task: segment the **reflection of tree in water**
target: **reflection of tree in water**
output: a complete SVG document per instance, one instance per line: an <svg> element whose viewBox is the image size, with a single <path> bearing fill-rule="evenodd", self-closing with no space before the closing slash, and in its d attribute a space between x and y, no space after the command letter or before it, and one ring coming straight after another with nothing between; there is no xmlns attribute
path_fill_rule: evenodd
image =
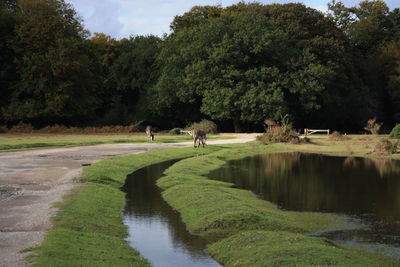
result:
<svg viewBox="0 0 400 267"><path fill-rule="evenodd" d="M294 153L282 153L270 155L271 154L265 154L259 155L260 159L264 161L263 165L265 166L264 170L266 175L269 176L274 176L278 175L280 176L285 175L289 175L291 171L292 172L295 165L298 164L301 156L301 154L296 152L292 152Z"/></svg>
<svg viewBox="0 0 400 267"><path fill-rule="evenodd" d="M230 162L226 167L213 171L209 176L210 178L234 183L240 188L251 190L263 198L276 204L283 209L302 211L316 211L340 213L355 215L366 220L371 227L367 237L375 236L390 239L390 241L380 240L383 244L390 244L394 243L400 246L400 161L380 159L370 159L350 157L335 157L312 154L292 153L285 153L281 154L274 154L260 155Z"/></svg>
<svg viewBox="0 0 400 267"><path fill-rule="evenodd" d="M358 158L352 157L347 157L343 162L343 166L346 167L351 168L358 167L360 162L358 162L360 161L356 159Z"/></svg>
<svg viewBox="0 0 400 267"><path fill-rule="evenodd" d="M376 171L382 179L384 176L400 174L400 161L398 161L387 159L369 158L365 158L347 157L343 162L343 167L348 168L363 168L368 169L372 171Z"/></svg>
<svg viewBox="0 0 400 267"><path fill-rule="evenodd" d="M379 172L381 178L382 177L389 175L400 174L400 161L397 161L385 159L367 158L369 159L363 159L365 166L370 168L374 168Z"/></svg>
<svg viewBox="0 0 400 267"><path fill-rule="evenodd" d="M230 162L228 167L222 168L210 174L211 178L234 183L239 187L251 190L265 199L275 203L284 209L306 211L324 211L351 214L374 213L383 218L389 215L400 218L400 196L399 161L374 159L332 157L313 154L288 153L280 154L266 154ZM380 179L384 173L386 179Z"/></svg>

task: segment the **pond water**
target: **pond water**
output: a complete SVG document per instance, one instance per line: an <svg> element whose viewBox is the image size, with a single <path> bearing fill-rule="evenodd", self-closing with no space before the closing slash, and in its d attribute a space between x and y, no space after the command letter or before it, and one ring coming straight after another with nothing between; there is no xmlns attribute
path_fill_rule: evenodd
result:
<svg viewBox="0 0 400 267"><path fill-rule="evenodd" d="M209 178L233 183L239 188L251 190L260 197L274 203L281 209L299 211L325 212L345 214L361 222L359 229L345 229L338 231L325 231L314 235L324 236L338 243L385 254L400 260L400 161L380 159L372 159L349 157L336 157L299 153L283 153L281 154L264 154L233 161L209 174Z"/></svg>
<svg viewBox="0 0 400 267"><path fill-rule="evenodd" d="M126 205L123 211L124 215L124 224L127 225L129 234L127 240L131 246L140 252L141 256L149 260L152 265L165 267L174 266L186 266L190 267L203 266L221 266L204 251L208 243L203 238L191 234L186 230L186 226L181 220L179 213L172 209L164 200L161 195L161 189L156 186L156 180L163 176L163 172L178 160L174 160L152 165L141 169L128 176L122 189L126 194Z"/></svg>

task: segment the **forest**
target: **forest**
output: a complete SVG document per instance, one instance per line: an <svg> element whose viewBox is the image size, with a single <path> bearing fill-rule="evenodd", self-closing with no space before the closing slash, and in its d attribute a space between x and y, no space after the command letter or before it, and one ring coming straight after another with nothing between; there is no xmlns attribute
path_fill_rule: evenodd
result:
<svg viewBox="0 0 400 267"><path fill-rule="evenodd" d="M361 132L368 119L375 118L388 130L400 121L400 8L390 10L383 0L366 0L351 8L336 0L328 3L328 13L323 13L299 3L280 4L240 3L227 7L215 6L196 6L182 15L176 15L170 25L171 32L161 37L151 35L137 36L116 40L102 33L89 33L73 6L61 0L0 0L0 124L9 127L21 123L30 124L37 128L54 125L80 126L128 125L140 122L153 125L160 129L169 129L205 119L214 121L221 131L253 131L263 129L263 122L267 117L277 120L288 117L296 128L328 128L334 130Z"/></svg>

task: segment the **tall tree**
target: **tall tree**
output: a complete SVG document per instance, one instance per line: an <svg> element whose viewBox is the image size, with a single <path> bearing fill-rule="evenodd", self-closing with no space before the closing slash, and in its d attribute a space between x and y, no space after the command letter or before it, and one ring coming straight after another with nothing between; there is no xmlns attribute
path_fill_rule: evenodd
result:
<svg viewBox="0 0 400 267"><path fill-rule="evenodd" d="M88 67L89 61L82 47L83 41L87 34L83 28L73 8L62 0L20 0L18 14L19 21L15 29L16 37L15 52L17 56L16 62L19 78L11 98L11 102L3 111L4 117L9 121L30 121L39 125L51 124L56 122L71 123L78 123L86 120L92 116L95 104L91 91L95 89L91 87L92 74Z"/></svg>
<svg viewBox="0 0 400 267"><path fill-rule="evenodd" d="M113 96L111 98L111 105L108 116L111 118L115 117L119 117L122 123L126 123L133 120L146 119L148 115L148 110L152 109L147 101L151 101L147 97L149 88L156 82L157 76L157 70L155 64L155 60L158 54L162 40L158 37L150 35L151 36L137 36L126 39L120 40L120 53L113 63L110 70L110 78L114 88Z"/></svg>
<svg viewBox="0 0 400 267"><path fill-rule="evenodd" d="M162 97L168 105L176 104L177 100L189 104L196 104L201 106L201 112L217 120L232 120L236 131L241 131L241 123L256 123L267 117L279 117L286 113L291 113L289 100L293 98L300 103L299 108L306 113L319 108L317 101L319 94L324 90L324 81L332 72L326 67L307 49L300 49L292 45L287 35L262 14L248 10L241 12L227 12L221 16L174 33L166 42L159 59L162 63L161 76L156 87L160 95L164 96L169 92L175 92L177 99L170 96L168 98Z"/></svg>
<svg viewBox="0 0 400 267"><path fill-rule="evenodd" d="M96 116L94 123L98 125L124 124L127 115L118 113L113 110L117 108L112 100L114 99L119 92L116 88L114 80L111 74L111 70L114 63L121 53L121 42L109 36L102 33L95 33L93 37L86 41L85 45L87 49L90 60L90 64L91 72L95 74L96 78L92 81L93 85L96 89L94 95L98 103L98 107L95 112ZM125 107L119 107L120 110L126 110Z"/></svg>
<svg viewBox="0 0 400 267"><path fill-rule="evenodd" d="M173 32L166 42L160 57L162 67L160 79L156 87L162 103L170 106L185 103L200 106L202 113L218 120L236 120L235 125L261 122L263 116L279 117L284 113L289 113L297 127L322 125L339 128L354 122L357 118L361 117L364 93L353 65L354 59L346 36L341 29L337 28L334 22L319 11L306 7L301 4L269 5L240 3L226 8L196 7L183 15L175 17L172 26ZM342 110L337 109L338 102L344 106ZM170 94L172 87L176 93Z"/></svg>
<svg viewBox="0 0 400 267"><path fill-rule="evenodd" d="M354 54L358 54L359 60L353 65L359 68L359 75L368 90L366 102L368 106L366 113L371 117L375 117L389 125L399 121L397 92L395 84L397 70L399 62L398 56L398 43L400 39L400 13L399 9L395 9L391 12L383 0L361 1L358 6L347 7L341 2L332 1L329 6L331 16L345 31L355 49Z"/></svg>
<svg viewBox="0 0 400 267"><path fill-rule="evenodd" d="M0 0L0 95L2 96L0 99L0 123L4 122L4 119L1 113L1 109L7 105L11 96L12 90L17 78L16 71L16 67L14 63L15 54L12 46L15 40L15 34L14 29L17 24L17 15L16 17L17 4L15 0Z"/></svg>

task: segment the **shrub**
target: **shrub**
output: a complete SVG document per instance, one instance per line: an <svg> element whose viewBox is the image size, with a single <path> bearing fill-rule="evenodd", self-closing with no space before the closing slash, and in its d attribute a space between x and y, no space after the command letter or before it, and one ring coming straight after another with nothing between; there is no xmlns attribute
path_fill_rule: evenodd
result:
<svg viewBox="0 0 400 267"><path fill-rule="evenodd" d="M19 123L19 124L12 126L10 130L7 132L12 133L32 133L33 131L34 130L32 125L30 124L26 124L22 122Z"/></svg>
<svg viewBox="0 0 400 267"><path fill-rule="evenodd" d="M213 134L217 133L217 126L213 121L207 120L203 120L197 123L193 123L186 127L187 130L198 129L198 130L202 130L207 133L211 133Z"/></svg>
<svg viewBox="0 0 400 267"><path fill-rule="evenodd" d="M377 117L370 119L367 121L367 125L364 128L365 130L370 132L375 135L379 134L379 131L382 125L382 123L377 123Z"/></svg>
<svg viewBox="0 0 400 267"><path fill-rule="evenodd" d="M343 135L338 131L334 131L329 137L330 140L335 141L342 141L350 139L348 136L344 135Z"/></svg>
<svg viewBox="0 0 400 267"><path fill-rule="evenodd" d="M169 134L174 135L178 135L182 133L180 131L183 129L179 128L174 128L170 130L169 133Z"/></svg>
<svg viewBox="0 0 400 267"><path fill-rule="evenodd" d="M290 121L289 120L287 115L281 119L281 125L276 124L275 126L270 125L264 134L257 139L260 140L265 144L276 143L282 142L284 143L299 144L301 141L299 135L292 127L292 124L288 122Z"/></svg>
<svg viewBox="0 0 400 267"><path fill-rule="evenodd" d="M397 124L392 130L390 134L390 137L393 138L400 139L400 124Z"/></svg>
<svg viewBox="0 0 400 267"><path fill-rule="evenodd" d="M276 126L268 129L267 130L263 135L258 138L258 140L260 140L265 144L278 143L282 142L283 143L289 143L296 144L300 143L300 141L299 134L295 131L293 129L280 126Z"/></svg>
<svg viewBox="0 0 400 267"><path fill-rule="evenodd" d="M7 133L8 132L8 128L5 126L0 125L0 133Z"/></svg>
<svg viewBox="0 0 400 267"><path fill-rule="evenodd" d="M266 118L264 121L264 124L268 126L268 130L269 129L278 125L274 119L270 118Z"/></svg>
<svg viewBox="0 0 400 267"><path fill-rule="evenodd" d="M375 146L374 153L379 154L388 155L393 154L397 152L398 144L400 143L396 142L392 142L388 139L381 139L379 143Z"/></svg>

